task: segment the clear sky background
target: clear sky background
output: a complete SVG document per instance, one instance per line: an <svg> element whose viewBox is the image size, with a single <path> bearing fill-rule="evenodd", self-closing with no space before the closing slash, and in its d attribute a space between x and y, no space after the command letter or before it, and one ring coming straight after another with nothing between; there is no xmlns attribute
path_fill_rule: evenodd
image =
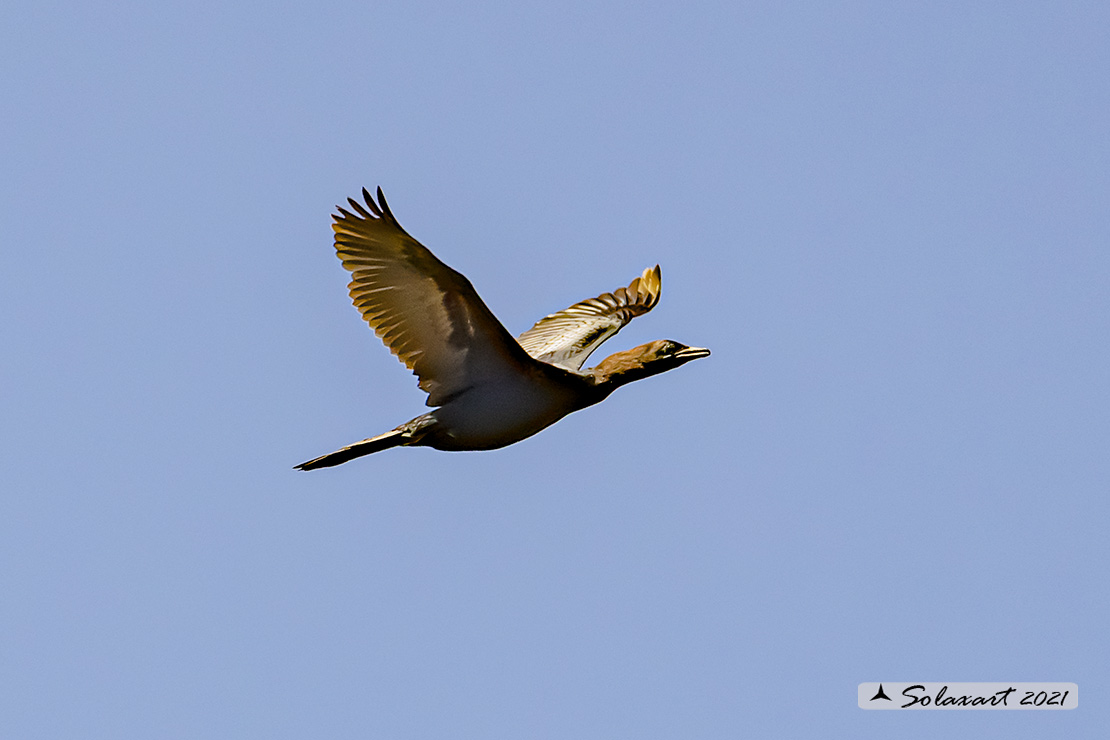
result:
<svg viewBox="0 0 1110 740"><path fill-rule="evenodd" d="M555 3L76 3L15 0L0 9L0 445L0 735L6 738L1103 738L1109 723L1110 348L1110 6L1103 2ZM292 465L392 427L425 410L413 377L382 347L349 303L329 224L334 203L380 183L404 227L470 280L510 331L663 264L663 301L597 355L661 337L712 348L714 356L633 386L513 447L483 454L396 449L327 471L293 472ZM881 680L1078 682L1081 708L1070 712L865 712L856 707L856 684Z"/></svg>

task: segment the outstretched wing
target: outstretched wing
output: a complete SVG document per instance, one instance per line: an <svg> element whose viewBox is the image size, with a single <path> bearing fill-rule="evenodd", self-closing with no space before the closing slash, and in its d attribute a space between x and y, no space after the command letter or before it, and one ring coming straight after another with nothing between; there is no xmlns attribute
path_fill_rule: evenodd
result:
<svg viewBox="0 0 1110 740"><path fill-rule="evenodd" d="M477 383L493 381L507 373L518 373L532 361L479 297L467 278L446 265L401 228L387 204L381 189L377 189L377 201L363 188L364 206L353 199L347 199L354 213L338 206L339 215L334 215L335 247L344 267L353 274L348 287L353 303L386 346L419 377L419 387L429 394L428 406L438 406Z"/></svg>
<svg viewBox="0 0 1110 740"><path fill-rule="evenodd" d="M522 348L535 359L577 371L592 352L634 318L651 310L658 302L661 290L661 269L657 266L645 269L641 277L633 279L628 286L578 303L542 319L516 339Z"/></svg>

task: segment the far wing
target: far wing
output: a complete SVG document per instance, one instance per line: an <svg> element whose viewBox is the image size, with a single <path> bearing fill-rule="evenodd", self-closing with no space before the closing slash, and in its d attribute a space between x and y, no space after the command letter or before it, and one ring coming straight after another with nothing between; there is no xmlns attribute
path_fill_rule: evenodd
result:
<svg viewBox="0 0 1110 740"><path fill-rule="evenodd" d="M592 352L634 318L651 310L658 302L661 290L661 269L657 266L645 269L641 277L633 279L628 286L578 303L542 319L516 339L520 345L535 359L575 371L579 370Z"/></svg>

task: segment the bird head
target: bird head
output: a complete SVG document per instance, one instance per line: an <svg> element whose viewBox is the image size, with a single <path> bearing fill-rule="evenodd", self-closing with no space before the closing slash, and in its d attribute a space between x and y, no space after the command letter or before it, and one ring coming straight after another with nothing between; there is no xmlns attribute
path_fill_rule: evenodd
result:
<svg viewBox="0 0 1110 740"><path fill-rule="evenodd" d="M690 361L711 355L709 350L704 348L690 347L671 340L658 340L609 356L591 371L599 384L610 384L614 387L674 369Z"/></svg>

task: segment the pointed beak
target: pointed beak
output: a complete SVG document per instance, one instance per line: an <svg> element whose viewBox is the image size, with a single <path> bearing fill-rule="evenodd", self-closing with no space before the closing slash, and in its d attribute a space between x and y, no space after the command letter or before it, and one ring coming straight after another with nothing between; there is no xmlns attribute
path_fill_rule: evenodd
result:
<svg viewBox="0 0 1110 740"><path fill-rule="evenodd" d="M712 353L706 348L688 347L675 353L674 357L684 360L693 360L708 356Z"/></svg>

